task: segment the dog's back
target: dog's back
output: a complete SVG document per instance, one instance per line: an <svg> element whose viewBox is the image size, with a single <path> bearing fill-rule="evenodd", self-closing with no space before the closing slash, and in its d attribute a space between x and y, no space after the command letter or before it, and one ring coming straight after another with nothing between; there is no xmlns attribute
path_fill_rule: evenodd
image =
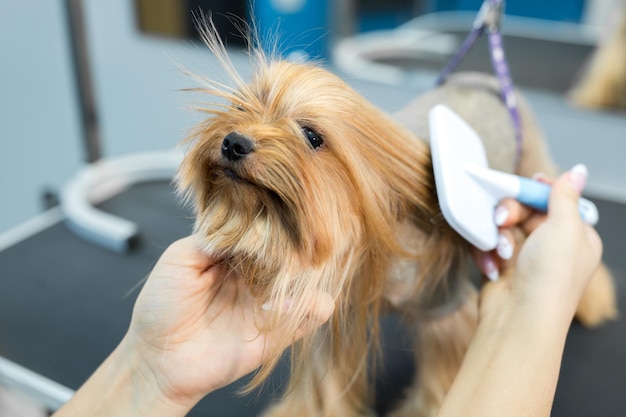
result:
<svg viewBox="0 0 626 417"><path fill-rule="evenodd" d="M512 172L516 171L516 161L515 132L511 117L501 98L499 85L497 79L491 75L480 73L460 73L452 75L445 84L420 96L395 114L395 118L409 129L420 139L429 141L428 113L435 104L445 104L461 116L478 134L484 143L490 167L501 171ZM550 175L556 172L548 156L543 135L523 97L518 93L516 98L518 103L522 124L522 153L518 173L528 176L540 171Z"/></svg>

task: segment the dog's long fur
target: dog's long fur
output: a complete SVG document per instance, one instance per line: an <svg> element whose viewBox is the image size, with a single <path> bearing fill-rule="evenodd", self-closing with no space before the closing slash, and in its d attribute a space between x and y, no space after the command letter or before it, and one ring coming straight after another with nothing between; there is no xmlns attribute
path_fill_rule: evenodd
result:
<svg viewBox="0 0 626 417"><path fill-rule="evenodd" d="M626 109L626 1L621 0L618 4L616 12L620 17L618 22L614 25L608 38L599 44L592 56L579 83L574 88L570 94L572 102L583 107L600 108Z"/></svg>
<svg viewBox="0 0 626 417"><path fill-rule="evenodd" d="M190 133L191 144L177 178L179 188L193 203L197 213L196 232L203 250L220 259L228 273L225 279L243 279L260 305L278 306L260 332L281 321L287 341L303 323L307 310L322 291L335 299L336 310L328 324L296 345L292 363L292 376L287 397L268 412L274 416L352 416L369 414L370 399L368 357L376 346L379 332L378 319L385 309L396 309L409 317L416 340L416 358L419 362L418 386L396 415L434 415L454 378L477 322L477 291L469 284L466 265L469 246L443 221L435 191L424 114L437 102L444 102L463 116L484 139L492 166L511 172L514 165L514 133L508 114L493 90L497 88L492 79L481 75L462 75L414 102L393 118L378 110L336 76L316 65L291 63L271 58L255 47L249 52L255 63L254 77L249 83L240 78L212 27L206 29L205 40L232 79L230 86L201 78L203 86L196 89L227 101L205 110L210 116ZM524 100L520 102L525 140L520 173L554 172L540 133ZM605 273L606 289L589 303L599 322L615 314L610 276ZM221 151L225 137L233 132L249 139L254 146L243 157L231 160ZM282 353L273 350L268 363L255 375L251 388L264 381ZM302 128L314 131L324 144L314 150ZM609 307L596 305L609 301Z"/></svg>

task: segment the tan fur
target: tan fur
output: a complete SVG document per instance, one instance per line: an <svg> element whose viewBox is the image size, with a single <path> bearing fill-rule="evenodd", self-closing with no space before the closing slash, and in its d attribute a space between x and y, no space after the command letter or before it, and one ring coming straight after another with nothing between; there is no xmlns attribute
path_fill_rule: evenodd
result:
<svg viewBox="0 0 626 417"><path fill-rule="evenodd" d="M603 323L608 320L617 318L618 314L616 297L613 280L609 271L605 265L601 265L594 275L589 285L579 303L576 313L576 317L585 327L595 327Z"/></svg>
<svg viewBox="0 0 626 417"><path fill-rule="evenodd" d="M378 319L385 309L397 310L409 318L417 338L416 357L420 364L419 382L398 415L433 416L455 375L476 324L477 296L468 283L466 263L469 246L444 222L436 198L428 145L416 123L424 101L419 99L394 118L384 114L331 73L317 66L280 61L252 49L256 64L254 79L246 83L238 76L211 27L206 32L206 41L232 78L232 86L202 79L203 87L195 89L227 100L205 111L210 116L190 134L190 146L176 181L182 193L193 203L197 213L195 230L203 250L220 259L228 273L223 279L243 279L260 306L268 302L281 307L289 300L289 311L277 307L263 331L286 319L285 343L306 318L306 310L320 290L330 294L337 304L333 318L319 331L295 345L292 358L292 376L286 397L267 412L271 416L318 416L337 417L371 415L370 360L378 345ZM490 156L505 169L512 170L513 132L509 118L498 98L481 86L483 79L467 84L463 77L432 93L447 98L484 134ZM521 166L551 170L541 135L523 106L524 129L536 137L528 139ZM239 161L228 160L221 150L225 136L235 132L252 140L255 149ZM282 353L272 350L269 362L258 372L248 388L256 387L267 377ZM314 151L303 132L303 125L316 131L324 140L323 146ZM483 107L483 113L457 99L460 95ZM533 157L547 165L536 167L525 159ZM491 120L490 128L485 131L479 121ZM590 310L596 308L592 296Z"/></svg>
<svg viewBox="0 0 626 417"><path fill-rule="evenodd" d="M571 98L574 103L584 107L597 108L617 108L626 109L626 4L624 2L622 16L620 21L607 41L599 45L593 55L586 71L580 82L571 93Z"/></svg>
<svg viewBox="0 0 626 417"><path fill-rule="evenodd" d="M422 316L412 317L418 339L416 342L415 359L419 366L416 381L405 399L391 416L396 417L427 417L436 415L437 411L456 375L466 350L469 345L478 321L478 299L476 290L468 284L466 288L462 290L463 300L460 307L431 316Z"/></svg>

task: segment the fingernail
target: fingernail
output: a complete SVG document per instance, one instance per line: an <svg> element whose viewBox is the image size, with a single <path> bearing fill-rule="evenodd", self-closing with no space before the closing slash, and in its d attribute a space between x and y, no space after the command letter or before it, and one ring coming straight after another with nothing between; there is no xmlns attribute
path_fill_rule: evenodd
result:
<svg viewBox="0 0 626 417"><path fill-rule="evenodd" d="M569 172L569 177L568 179L570 184L573 188L581 193L585 186L588 174L588 168L583 164L576 164Z"/></svg>
<svg viewBox="0 0 626 417"><path fill-rule="evenodd" d="M261 309L264 311L270 311L275 309L275 304L270 302L269 302L262 304ZM294 301L290 298L286 298L283 303L283 311L285 311L289 309L292 305Z"/></svg>
<svg viewBox="0 0 626 417"><path fill-rule="evenodd" d="M537 180L537 181L546 179L547 178L546 174L545 174L541 172L538 172L534 174L533 173L532 178L533 180Z"/></svg>
<svg viewBox="0 0 626 417"><path fill-rule="evenodd" d="M499 272L497 267L495 263L491 257L489 256L485 256L483 260L483 262L484 270L485 274L489 280L494 282L498 280L499 278Z"/></svg>
<svg viewBox="0 0 626 417"><path fill-rule="evenodd" d="M494 221L497 226L501 226L505 223L507 219L509 214L508 210L505 206L499 205L496 209L494 215Z"/></svg>
<svg viewBox="0 0 626 417"><path fill-rule="evenodd" d="M498 254L502 259L507 260L511 259L513 255L513 246L507 237L503 235L499 235L498 240L497 248L496 250Z"/></svg>

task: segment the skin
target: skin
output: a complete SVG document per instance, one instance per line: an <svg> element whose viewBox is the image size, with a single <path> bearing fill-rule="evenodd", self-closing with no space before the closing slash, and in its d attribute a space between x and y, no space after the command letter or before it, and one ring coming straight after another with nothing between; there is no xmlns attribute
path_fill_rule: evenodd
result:
<svg viewBox="0 0 626 417"><path fill-rule="evenodd" d="M536 213L512 201L503 201L510 214L503 226L518 224L530 235L520 250L516 269L511 273L485 285L481 294L480 317L477 332L469 348L460 371L440 411L439 416L549 416L553 402L566 336L579 300L600 262L602 247L601 239L593 228L583 223L578 212L577 202L586 179L584 173L568 172L555 181L547 215ZM506 266L506 261L499 258L498 263ZM496 256L492 253L482 256Z"/></svg>
<svg viewBox="0 0 626 417"><path fill-rule="evenodd" d="M154 268L136 302L130 326L124 338L112 353L69 402L56 413L55 417L91 415L96 416L127 415L138 416L183 416L205 395L255 370L265 359L264 352L281 340L282 330L279 324L267 333L259 333L255 324L261 324L268 313L256 303L243 286L234 280L225 280L215 261L199 252L192 236L175 242L164 253ZM320 293L317 301L309 310L305 323L293 337L295 341L327 320L333 312L333 302L330 296Z"/></svg>
<svg viewBox="0 0 626 417"><path fill-rule="evenodd" d="M149 277L136 303L128 332L118 346L68 403L56 413L55 417L128 415L133 416L184 416L204 395L251 372L264 362L266 348L279 343L281 332L280 323L267 333L259 334L255 325L263 321L266 312L260 308L241 285L233 280L224 280L215 260L208 258L197 250L192 236L173 243L164 253ZM577 200L584 185L586 176L570 171L554 181L548 215L535 213L512 201L501 202L509 211L502 228L517 224L530 234L519 253L517 268L484 286L481 297L479 326L459 373L440 411L439 416L549 416L557 381L566 335L578 301L600 261L602 246L596 231L582 222L578 213ZM328 319L333 311L333 300L326 294L321 294L309 310L305 322L293 340L316 328ZM497 252L486 254L477 253L477 259L488 255L504 268L507 260L498 258Z"/></svg>

